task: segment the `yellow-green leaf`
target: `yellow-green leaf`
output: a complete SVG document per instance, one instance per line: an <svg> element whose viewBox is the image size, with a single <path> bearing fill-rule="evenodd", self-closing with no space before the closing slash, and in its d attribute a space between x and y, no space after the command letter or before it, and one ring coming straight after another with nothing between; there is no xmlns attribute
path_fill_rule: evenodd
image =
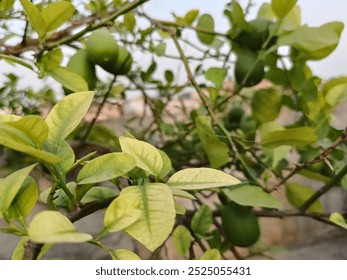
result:
<svg viewBox="0 0 347 280"><path fill-rule="evenodd" d="M148 143L139 140L121 136L119 139L120 145L123 152L132 156L135 160L138 167L148 172L153 175L158 176L160 175L163 168L163 160L161 155L155 147Z"/></svg>
<svg viewBox="0 0 347 280"><path fill-rule="evenodd" d="M205 251L203 255L200 258L200 260L219 260L221 259L221 255L219 250L215 249L210 249L206 251Z"/></svg>
<svg viewBox="0 0 347 280"><path fill-rule="evenodd" d="M116 250L111 250L110 253L113 260L141 260L141 258L137 255L131 251L124 249L118 249Z"/></svg>
<svg viewBox="0 0 347 280"><path fill-rule="evenodd" d="M345 218L339 213L335 212L331 214L329 218L331 222L332 222L345 229L347 229L347 224Z"/></svg>
<svg viewBox="0 0 347 280"><path fill-rule="evenodd" d="M282 98L282 93L278 90L274 88L267 89L263 89L256 91L254 95L251 103L252 111L254 117L258 122L263 123L268 122L273 120L277 117L279 113L281 108Z"/></svg>
<svg viewBox="0 0 347 280"><path fill-rule="evenodd" d="M90 234L78 232L74 225L70 221L70 220L58 211L45 210L45 211L40 212L34 217L29 226L28 233L30 238L33 242L40 243L79 243L88 241L93 238Z"/></svg>
<svg viewBox="0 0 347 280"><path fill-rule="evenodd" d="M292 128L284 130L278 131L274 131L270 132L263 137L261 141L261 145L268 148L273 148L284 145L287 145L295 147L304 147L314 143L317 141L317 136L314 129L310 127L300 127L296 128Z"/></svg>
<svg viewBox="0 0 347 280"><path fill-rule="evenodd" d="M86 81L81 76L69 69L65 67L58 67L48 71L48 74L54 79L66 88L74 92L79 92L88 91L88 85Z"/></svg>
<svg viewBox="0 0 347 280"><path fill-rule="evenodd" d="M213 17L209 14L203 14L199 19L198 23L197 24L197 29L201 31L197 31L197 35L200 41L205 44L207 45L211 45L213 43L214 39L214 34L210 34L214 32L214 21Z"/></svg>
<svg viewBox="0 0 347 280"><path fill-rule="evenodd" d="M151 251L153 251L163 244L170 234L174 225L176 213L174 202L170 188L164 184L155 183L142 186L136 186L128 187L122 190L121 196L126 195L130 200L140 201L141 217L134 223L125 229L128 234L141 243Z"/></svg>
<svg viewBox="0 0 347 280"><path fill-rule="evenodd" d="M283 19L293 8L296 4L298 0L272 0L271 2L271 6L273 11L279 19Z"/></svg>
<svg viewBox="0 0 347 280"><path fill-rule="evenodd" d="M309 187L294 183L287 183L285 187L286 187L286 196L289 202L296 208L298 208L304 204L315 192L310 188ZM307 210L309 212L321 212L323 211L323 207L320 201L316 200Z"/></svg>
<svg viewBox="0 0 347 280"><path fill-rule="evenodd" d="M38 35L40 42L44 42L45 41L45 37L47 32L45 20L36 6L28 0L20 0L21 3L25 11L28 18L28 20L32 26L38 34Z"/></svg>
<svg viewBox="0 0 347 280"><path fill-rule="evenodd" d="M178 225L173 232L172 237L173 245L176 251L179 255L184 256L188 251L191 245L192 241L192 237L189 230L184 226L182 225Z"/></svg>
<svg viewBox="0 0 347 280"><path fill-rule="evenodd" d="M71 18L75 11L75 10L74 6L70 3L66 1L58 1L50 4L42 10L41 14L46 24L46 28L47 32L53 31L59 27Z"/></svg>
<svg viewBox="0 0 347 280"><path fill-rule="evenodd" d="M176 188L186 190L199 190L204 189L221 187L234 185L240 183L240 181L234 177L228 174L218 170L209 168L189 168L180 171L172 175L168 181L168 185L172 188Z"/></svg>

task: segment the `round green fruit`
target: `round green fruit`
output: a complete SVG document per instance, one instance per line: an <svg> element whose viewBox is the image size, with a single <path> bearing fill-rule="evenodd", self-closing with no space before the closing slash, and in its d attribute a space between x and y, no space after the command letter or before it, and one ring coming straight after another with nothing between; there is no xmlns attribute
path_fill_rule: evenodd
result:
<svg viewBox="0 0 347 280"><path fill-rule="evenodd" d="M249 87L253 86L257 84L262 81L265 75L264 68L264 63L262 60L258 60L258 55L251 51L247 50L243 50L239 52L237 60L235 66L235 78L237 83L242 86Z"/></svg>
<svg viewBox="0 0 347 280"><path fill-rule="evenodd" d="M87 51L89 60L94 63L98 65L108 72L113 73L113 70L118 58L118 50L119 48L117 43L111 33L106 29L98 29L91 34L88 39L86 43Z"/></svg>
<svg viewBox="0 0 347 280"><path fill-rule="evenodd" d="M114 64L113 73L117 75L124 75L128 73L130 71L132 63L132 57L128 50L125 48L121 46L118 46L119 51L118 56L118 58L116 64Z"/></svg>
<svg viewBox="0 0 347 280"><path fill-rule="evenodd" d="M267 40L268 40L269 34L269 28L272 23L271 21L264 19L257 19L249 22L249 25L251 29L251 31L247 31L245 30L241 31L239 35L235 38L236 42L252 50L258 50L262 48Z"/></svg>
<svg viewBox="0 0 347 280"><path fill-rule="evenodd" d="M71 57L66 67L82 77L88 84L88 88L91 90L95 88L97 79L94 64L92 64L88 58L87 50L85 49L80 49Z"/></svg>
<svg viewBox="0 0 347 280"><path fill-rule="evenodd" d="M242 206L237 204L233 202L230 202L222 208L221 212L221 216L222 224L226 237L233 245L241 247L248 247L252 245L259 239L260 235L260 229L258 219L253 213L250 207Z"/></svg>

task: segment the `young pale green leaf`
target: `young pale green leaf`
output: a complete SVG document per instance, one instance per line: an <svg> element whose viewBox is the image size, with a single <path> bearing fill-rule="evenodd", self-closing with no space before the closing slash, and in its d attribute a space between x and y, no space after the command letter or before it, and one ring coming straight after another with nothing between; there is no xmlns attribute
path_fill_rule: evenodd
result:
<svg viewBox="0 0 347 280"><path fill-rule="evenodd" d="M47 72L50 76L66 88L74 92L79 92L88 91L88 85L84 78L80 76L80 75L65 67L57 67Z"/></svg>
<svg viewBox="0 0 347 280"><path fill-rule="evenodd" d="M41 13L35 5L28 0L20 0L21 3L23 7L28 18L28 20L32 26L38 34L39 39L41 43L45 41L45 37L47 32L46 24L44 19Z"/></svg>
<svg viewBox="0 0 347 280"><path fill-rule="evenodd" d="M229 186L241 183L238 179L228 174L218 170L209 168L189 168L180 171L172 175L168 181L168 185L172 188L176 188L184 190L197 190L213 188Z"/></svg>
<svg viewBox="0 0 347 280"><path fill-rule="evenodd" d="M163 178L169 174L172 169L172 164L170 159L167 154L163 151L158 149L159 152L161 156L163 162L163 166L161 171L159 175L160 178Z"/></svg>
<svg viewBox="0 0 347 280"><path fill-rule="evenodd" d="M156 46L154 47L154 51L158 56L162 56L165 55L166 48L166 44L165 42L161 42Z"/></svg>
<svg viewBox="0 0 347 280"><path fill-rule="evenodd" d="M4 123L0 123L0 131L1 129L0 138L0 144L8 148L25 153L31 156L35 157L48 163L56 163L60 161L59 157L53 154L37 149L33 147L34 143L30 141L30 139L23 133L19 130Z"/></svg>
<svg viewBox="0 0 347 280"><path fill-rule="evenodd" d="M50 71L59 67L63 59L63 54L61 50L62 49L57 48L57 49L52 50L45 53L41 58L40 63L39 65L43 72L48 71Z"/></svg>
<svg viewBox="0 0 347 280"><path fill-rule="evenodd" d="M282 93L278 90L274 88L267 88L269 89L264 89L256 91L253 97L251 104L253 115L258 122L263 123L271 121L275 119L278 115L280 111L282 103Z"/></svg>
<svg viewBox="0 0 347 280"><path fill-rule="evenodd" d="M208 45L212 44L214 40L214 36L215 37L213 33L214 31L214 21L213 17L209 14L203 14L199 19L197 25L197 29L200 31L197 31L197 35L200 41L205 44Z"/></svg>
<svg viewBox="0 0 347 280"><path fill-rule="evenodd" d="M272 10L271 5L272 4L267 3L263 3L260 7L258 11L257 19L267 19L273 21L275 19L275 15Z"/></svg>
<svg viewBox="0 0 347 280"><path fill-rule="evenodd" d="M345 229L347 229L347 224L345 219L341 214L337 212L334 212L330 215L329 220L332 222L341 227Z"/></svg>
<svg viewBox="0 0 347 280"><path fill-rule="evenodd" d="M130 155L135 159L137 167L149 172L151 174L155 176L159 176L163 168L163 163L162 156L156 148L150 144L139 140L121 136L119 139L120 145L123 152Z"/></svg>
<svg viewBox="0 0 347 280"><path fill-rule="evenodd" d="M15 198L20 191L22 186L26 179L29 174L36 165L36 163L25 168L16 171L7 176L6 178L0 179L0 216L2 216L5 211L7 211L13 202Z"/></svg>
<svg viewBox="0 0 347 280"><path fill-rule="evenodd" d="M75 10L74 6L70 3L66 1L58 1L50 4L42 10L41 14L45 22L46 26L46 31L48 32L56 30L59 27L71 18L75 11Z"/></svg>
<svg viewBox="0 0 347 280"><path fill-rule="evenodd" d="M283 20L280 26L279 31L281 33L293 31L301 27L301 10L299 6L295 6Z"/></svg>
<svg viewBox="0 0 347 280"><path fill-rule="evenodd" d="M191 10L186 13L183 19L184 19L185 23L190 25L191 24L193 23L198 16L199 14L199 10L193 9L195 10Z"/></svg>
<svg viewBox="0 0 347 280"><path fill-rule="evenodd" d="M200 260L220 260L221 258L221 254L219 250L215 249L210 249L206 251L205 251L203 255L200 258Z"/></svg>
<svg viewBox="0 0 347 280"><path fill-rule="evenodd" d="M23 117L16 121L6 122L6 124L19 130L33 143L36 145L41 145L46 141L48 134L48 127L44 120L40 116L28 115Z"/></svg>
<svg viewBox="0 0 347 280"><path fill-rule="evenodd" d="M196 200L196 199L193 195L188 192L181 189L175 188L171 188L172 194L177 197L185 198L187 199Z"/></svg>
<svg viewBox="0 0 347 280"><path fill-rule="evenodd" d="M113 260L141 260L141 258L137 255L131 251L124 249L119 249L115 250L111 250L109 251L111 256Z"/></svg>
<svg viewBox="0 0 347 280"><path fill-rule="evenodd" d="M111 153L100 156L90 161L82 168L77 177L78 184L90 184L110 180L123 175L135 168L136 163L132 156L125 153L118 152L116 153Z"/></svg>
<svg viewBox="0 0 347 280"><path fill-rule="evenodd" d="M229 153L228 155L229 150L227 145L223 142L219 140L212 129L211 124L209 117L205 116L198 116L195 120L196 127L197 131L199 137L205 152L209 160L210 164L212 168L217 168L222 166L228 162L229 158Z"/></svg>
<svg viewBox="0 0 347 280"><path fill-rule="evenodd" d="M192 237L190 232L186 227L182 225L178 225L173 232L172 237L173 245L176 251L179 255L184 256L188 251L192 243Z"/></svg>
<svg viewBox="0 0 347 280"><path fill-rule="evenodd" d="M262 188L254 186L250 186L244 185L246 186L241 186L233 188L227 188L223 189L223 193L231 200L241 205L248 206L256 206L270 208L279 209L283 207L282 203L279 200L263 190Z"/></svg>
<svg viewBox="0 0 347 280"><path fill-rule="evenodd" d="M343 83L332 87L332 88L329 89L325 97L326 100L329 105L333 107L334 107L341 103L340 102L346 98L347 98L347 83Z"/></svg>
<svg viewBox="0 0 347 280"><path fill-rule="evenodd" d="M210 81L214 83L217 89L221 89L223 87L223 83L226 77L228 72L227 69L223 68L210 67L205 73L205 78Z"/></svg>
<svg viewBox="0 0 347 280"><path fill-rule="evenodd" d="M120 194L108 207L105 214L104 219L104 223L105 229L109 232L116 232L124 229L135 223L142 215L141 203L140 198L132 193L128 194L125 188Z"/></svg>
<svg viewBox="0 0 347 280"><path fill-rule="evenodd" d="M151 251L153 251L163 244L163 243L169 236L173 228L176 214L174 202L170 188L164 184L155 183L142 186L134 186L123 189L121 195L125 195L132 201L136 200L141 202L140 207L142 213L140 218L130 226L125 229L128 234L141 243Z"/></svg>
<svg viewBox="0 0 347 280"><path fill-rule="evenodd" d="M81 201L83 203L85 203L97 200L103 200L114 197L115 195L115 194L114 190L109 187L97 186L96 187L92 187L83 197Z"/></svg>
<svg viewBox="0 0 347 280"><path fill-rule="evenodd" d="M344 27L343 23L339 22L331 22L318 27L314 27L302 26L292 32L280 36L277 42L278 46L286 45L293 46L302 53L304 59L318 60L322 59L329 55L336 47L339 41L341 33Z"/></svg>
<svg viewBox="0 0 347 280"><path fill-rule="evenodd" d="M279 19L283 19L293 8L296 4L298 0L272 0L271 3L272 10Z"/></svg>
<svg viewBox="0 0 347 280"><path fill-rule="evenodd" d="M311 188L299 184L293 183L287 183L285 186L286 196L288 200L295 208L299 208L308 199L315 193ZM321 212L323 211L323 207L320 201L316 200L308 209L307 211L310 212Z"/></svg>
<svg viewBox="0 0 347 280"><path fill-rule="evenodd" d="M225 12L228 17L229 15L232 25L236 26L244 30L250 31L252 30L248 23L245 19L245 16L243 11L242 8L237 0L233 0L231 3L232 12L230 14L230 11L226 10Z"/></svg>
<svg viewBox="0 0 347 280"><path fill-rule="evenodd" d="M205 236L208 232L213 222L212 211L210 207L206 205L202 205L195 213L192 218L191 223L191 227L194 232L197 236Z"/></svg>
<svg viewBox="0 0 347 280"><path fill-rule="evenodd" d="M89 241L93 238L90 234L78 232L74 225L70 221L66 216L57 211L47 210L40 212L34 217L29 226L28 233L30 240L37 243L79 243Z"/></svg>
<svg viewBox="0 0 347 280"><path fill-rule="evenodd" d="M175 211L177 215L185 215L186 213L186 209L183 205L176 202L175 203Z"/></svg>
<svg viewBox="0 0 347 280"><path fill-rule="evenodd" d="M16 195L12 202L7 211L7 216L11 219L18 219L26 217L31 211L36 204L38 196L38 188L37 184L35 180L29 176L27 176Z"/></svg>
<svg viewBox="0 0 347 280"><path fill-rule="evenodd" d="M314 143L317 141L317 136L314 129L310 127L300 127L296 128L292 128L284 130L278 131L274 131L270 132L263 137L261 141L261 145L268 148L273 148L284 145L288 145L294 147L304 147Z"/></svg>
<svg viewBox="0 0 347 280"><path fill-rule="evenodd" d="M49 128L49 134L47 139L48 145L49 150L56 151L57 145L67 137L77 126L81 121L88 110L91 103L93 99L93 92L77 92L79 93L70 94L64 98L54 106L46 118L46 122Z"/></svg>
<svg viewBox="0 0 347 280"><path fill-rule="evenodd" d="M70 199L68 197L64 191L60 188L59 189L55 191L54 195L55 199L53 201L54 204L59 207L63 207L67 209L71 203ZM44 190L40 195L40 200L46 203L49 195L51 191L51 188ZM70 192L74 194L76 189L76 183L74 182L69 182L68 184L67 182L67 187Z"/></svg>
<svg viewBox="0 0 347 280"><path fill-rule="evenodd" d="M4 59L8 62L11 63L15 63L25 67L33 71L34 71L34 67L31 64L20 58L3 54L0 54L0 58Z"/></svg>
<svg viewBox="0 0 347 280"><path fill-rule="evenodd" d="M129 12L124 15L124 25L128 31L133 32L135 27L136 27L136 20L133 12Z"/></svg>

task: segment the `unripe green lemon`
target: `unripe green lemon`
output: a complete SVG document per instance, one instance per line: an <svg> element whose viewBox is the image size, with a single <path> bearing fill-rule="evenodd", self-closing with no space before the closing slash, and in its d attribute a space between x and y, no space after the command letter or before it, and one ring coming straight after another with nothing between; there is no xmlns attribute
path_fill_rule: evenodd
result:
<svg viewBox="0 0 347 280"><path fill-rule="evenodd" d="M127 49L121 46L118 46L118 56L117 61L114 65L113 70L112 68L112 73L116 75L123 75L127 74L130 71L132 63L132 57L130 53L129 53Z"/></svg>
<svg viewBox="0 0 347 280"><path fill-rule="evenodd" d="M250 207L242 206L233 202L230 202L222 208L221 212L221 216L222 224L225 234L227 238L233 245L241 247L248 247L252 245L259 239L260 235L260 230L258 220L256 216L253 213Z"/></svg>
<svg viewBox="0 0 347 280"><path fill-rule="evenodd" d="M254 50L258 50L262 48L264 44L267 40L269 36L269 28L272 23L270 20L262 19L256 19L249 22L249 26L250 26L252 30L250 31L242 30L235 40L242 45L250 49Z"/></svg>
<svg viewBox="0 0 347 280"><path fill-rule="evenodd" d="M91 62L100 66L105 70L111 73L116 62L118 58L118 45L116 41L110 32L106 29L98 29L91 34L88 39L86 43L87 50L88 56Z"/></svg>
<svg viewBox="0 0 347 280"><path fill-rule="evenodd" d="M257 60L257 54L251 51L247 50L243 50L239 52L237 60L235 66L235 78L237 83L244 86L249 87L253 86L257 84L262 81L265 75L264 68L264 62L261 60Z"/></svg>
<svg viewBox="0 0 347 280"><path fill-rule="evenodd" d="M96 76L94 63L93 65L88 58L87 52L86 49L80 49L71 57L67 65L67 68L80 75L88 84L88 88L91 90L95 88L97 78Z"/></svg>

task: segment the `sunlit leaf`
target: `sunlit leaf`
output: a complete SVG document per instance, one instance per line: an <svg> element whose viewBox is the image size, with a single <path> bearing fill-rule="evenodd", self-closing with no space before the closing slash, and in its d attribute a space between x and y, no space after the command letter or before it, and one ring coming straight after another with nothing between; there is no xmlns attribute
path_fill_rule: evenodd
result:
<svg viewBox="0 0 347 280"><path fill-rule="evenodd" d="M77 180L78 184L88 184L100 182L109 180L124 175L135 167L136 163L132 156L124 153L110 153L98 157L86 163L77 176Z"/></svg>
<svg viewBox="0 0 347 280"><path fill-rule="evenodd" d="M97 200L104 200L115 196L115 194L114 190L109 187L98 186L90 189L83 197L81 201L83 203L85 203Z"/></svg>
<svg viewBox="0 0 347 280"><path fill-rule="evenodd" d="M47 32L53 31L59 27L71 18L75 11L75 10L74 6L70 3L66 1L59 1L51 3L49 5L42 10L41 14L46 24L46 28Z"/></svg>
<svg viewBox="0 0 347 280"><path fill-rule="evenodd" d="M74 92L79 92L88 91L88 85L84 78L79 75L73 71L65 67L59 67L49 70L48 74L54 79L66 88Z"/></svg>
<svg viewBox="0 0 347 280"><path fill-rule="evenodd" d="M208 249L210 250L206 250L204 253L200 258L200 260L220 260L221 258L221 254L219 250L215 249Z"/></svg>
<svg viewBox="0 0 347 280"><path fill-rule="evenodd" d="M199 14L199 10L192 10L188 11L185 15L183 19L184 19L185 23L190 25L191 24L193 23L198 16Z"/></svg>
<svg viewBox="0 0 347 280"><path fill-rule="evenodd" d="M172 169L172 164L170 159L167 154L163 151L158 149L159 152L162 158L163 164L163 165L162 169L159 175L160 178L163 178L169 174Z"/></svg>
<svg viewBox="0 0 347 280"><path fill-rule="evenodd" d="M186 190L196 190L212 188L235 185L240 183L240 181L234 177L228 174L218 170L209 168L190 168L179 171L171 176L168 183L171 188L176 188Z"/></svg>
<svg viewBox="0 0 347 280"><path fill-rule="evenodd" d="M28 233L30 238L33 242L40 243L79 243L88 241L93 238L90 234L78 232L74 225L70 221L70 220L58 211L45 210L45 211L40 212L34 217L29 226Z"/></svg>
<svg viewBox="0 0 347 280"><path fill-rule="evenodd" d="M347 224L345 218L339 213L337 212L335 212L331 214L329 218L330 221L345 229L347 229Z"/></svg>
<svg viewBox="0 0 347 280"><path fill-rule="evenodd" d="M131 251L130 250L122 249L119 249L115 250L110 250L110 253L113 260L141 260L141 258L137 255Z"/></svg>
<svg viewBox="0 0 347 280"><path fill-rule="evenodd" d="M121 136L119 139L120 144L123 152L132 156L135 160L138 167L152 174L152 175L159 176L161 172L163 167L163 163L162 156L156 148L150 144L139 140Z"/></svg>
<svg viewBox="0 0 347 280"><path fill-rule="evenodd" d="M279 19L283 19L293 8L296 4L298 0L272 0L271 2L271 6L273 11Z"/></svg>

